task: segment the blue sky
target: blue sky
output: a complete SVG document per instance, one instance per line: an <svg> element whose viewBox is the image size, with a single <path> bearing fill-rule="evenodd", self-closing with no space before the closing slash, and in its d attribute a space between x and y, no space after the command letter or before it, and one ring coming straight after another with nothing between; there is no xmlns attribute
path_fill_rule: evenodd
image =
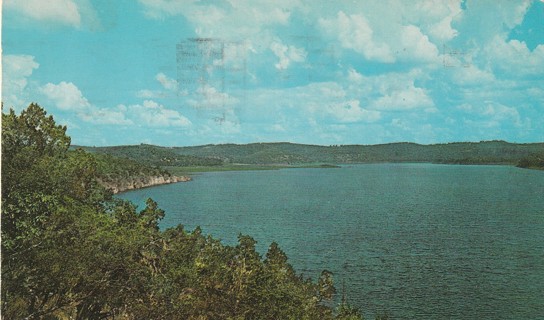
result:
<svg viewBox="0 0 544 320"><path fill-rule="evenodd" d="M422 1L224 0L4 0L2 27L2 102L19 112L31 102L40 103L59 123L66 124L74 145L113 145L148 143L167 146L284 141L325 145L334 144L371 144L406 141L428 144L433 143L502 139L513 142L544 142L544 1L460 1L448 0Z"/></svg>

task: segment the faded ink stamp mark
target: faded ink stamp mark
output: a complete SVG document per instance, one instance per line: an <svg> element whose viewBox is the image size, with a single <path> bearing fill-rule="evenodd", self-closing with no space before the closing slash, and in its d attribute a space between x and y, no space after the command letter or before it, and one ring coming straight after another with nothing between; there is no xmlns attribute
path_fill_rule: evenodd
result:
<svg viewBox="0 0 544 320"><path fill-rule="evenodd" d="M443 47L443 56L442 54L443 59L442 63L444 68L457 68L461 67L466 68L470 67L471 56L468 52L449 47L444 44Z"/></svg>
<svg viewBox="0 0 544 320"><path fill-rule="evenodd" d="M201 96L197 104L195 101L195 106L201 108L224 108L234 99L239 99L239 97L233 97L233 92L240 91L246 84L247 65L243 42L235 42L212 38L190 38L178 43L176 47L177 79L180 86L185 90L196 93Z"/></svg>
<svg viewBox="0 0 544 320"><path fill-rule="evenodd" d="M306 33L304 34L294 34L289 37L286 45L293 46L301 49L303 56L301 61L295 61L289 68L278 70L281 79L288 82L294 78L305 78L306 81L311 82L321 81L326 78L327 70L332 66L340 64L338 48L332 43L323 42L319 36Z"/></svg>

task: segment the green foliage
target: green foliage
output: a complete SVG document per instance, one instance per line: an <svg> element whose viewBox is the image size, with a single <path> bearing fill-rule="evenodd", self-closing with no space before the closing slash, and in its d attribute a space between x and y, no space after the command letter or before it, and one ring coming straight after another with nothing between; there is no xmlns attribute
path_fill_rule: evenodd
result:
<svg viewBox="0 0 544 320"><path fill-rule="evenodd" d="M362 320L364 319L362 315L358 309L351 306L345 302L342 302L337 309L337 314L336 319L341 320Z"/></svg>
<svg viewBox="0 0 544 320"><path fill-rule="evenodd" d="M376 315L375 319L378 320L389 320L391 319L388 313L384 313Z"/></svg>
<svg viewBox="0 0 544 320"><path fill-rule="evenodd" d="M93 153L92 156L97 160L97 168L98 174L101 178L113 180L132 176L143 175L169 175L168 171L155 167L143 164L134 160L116 157L108 154ZM77 150L83 150L82 148Z"/></svg>
<svg viewBox="0 0 544 320"><path fill-rule="evenodd" d="M39 234L51 209L58 207L68 196L83 203L97 205L96 199L105 197L97 187L92 166L92 159L80 153L68 158L67 152L71 139L65 135L66 127L57 126L51 116L47 117L45 111L36 104L32 104L18 116L12 110L7 114L2 114L2 197L3 213L2 230L6 248L11 248L17 245L16 241L24 241L24 234Z"/></svg>
<svg viewBox="0 0 544 320"><path fill-rule="evenodd" d="M122 158L117 158L111 155L95 153L89 156L94 158L96 162L96 177L100 184L107 188L117 192L147 185L153 185L151 180L161 178L165 181L174 178L170 172L160 168L147 165L133 160ZM83 149L79 148L73 153Z"/></svg>
<svg viewBox="0 0 544 320"><path fill-rule="evenodd" d="M334 319L333 310L322 302L332 298L335 291L331 272L324 271L317 283L296 274L283 251L273 242L263 260L255 248L255 239L241 234L237 246L226 246L210 236L204 236L199 228L187 233L181 225L161 232L158 225L165 213L149 198L144 209L138 212L133 204L113 199L97 181L101 173L121 170L107 163L111 158L98 158L81 150L68 151L70 140L65 134L66 128L58 126L39 106L33 104L18 116L13 113L3 114L2 143L2 270L1 306L3 318L10 319L324 319ZM337 318L342 319L352 315L346 308L340 310Z"/></svg>
<svg viewBox="0 0 544 320"><path fill-rule="evenodd" d="M523 158L518 162L517 166L521 168L542 169L540 170L544 169L544 153L540 154L534 154Z"/></svg>
<svg viewBox="0 0 544 320"><path fill-rule="evenodd" d="M336 292L333 281L332 272L331 272L327 270L323 270L318 280L319 292L319 296L321 299L328 300L332 299L333 296Z"/></svg>
<svg viewBox="0 0 544 320"><path fill-rule="evenodd" d="M12 109L8 114L2 114L2 196L5 200L6 195L16 191L21 193L33 188L36 183L47 183L48 176L44 172L36 169L40 167L45 168L59 156L63 156L70 143L70 138L65 135L66 127L57 126L52 117L46 117L46 112L35 104L32 104L17 117Z"/></svg>
<svg viewBox="0 0 544 320"><path fill-rule="evenodd" d="M223 163L221 159L210 157L199 157L191 155L183 155L179 154L172 148L154 146L145 144L129 146L99 147L80 147L88 151L97 154L108 155L116 158L127 159L146 165L162 167L171 166L182 167L205 166L217 166Z"/></svg>
<svg viewBox="0 0 544 320"><path fill-rule="evenodd" d="M130 158L135 160L158 159L181 159L185 157L193 157L203 160L202 165L195 162L186 165L181 161L156 161L152 164L169 167L210 166L203 159L218 161L215 165L223 164L282 165L328 163L338 164L343 163L402 162L425 162L459 164L505 164L516 165L520 159L544 152L544 143L520 144L515 144L502 141L483 141L476 143L471 142L425 145L410 143L396 143L377 145L344 145L327 146L307 145L288 143L257 143L241 145L235 144L209 145L189 147L182 147L168 148L148 145L93 148L85 148L94 152L107 153Z"/></svg>

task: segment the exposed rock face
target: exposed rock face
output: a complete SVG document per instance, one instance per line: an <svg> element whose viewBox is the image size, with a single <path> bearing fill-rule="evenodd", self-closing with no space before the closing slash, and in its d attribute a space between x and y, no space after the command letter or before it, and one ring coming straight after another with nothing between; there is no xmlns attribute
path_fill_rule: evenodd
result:
<svg viewBox="0 0 544 320"><path fill-rule="evenodd" d="M187 176L180 176L182 177L174 176L138 176L132 177L125 178L121 181L105 181L99 179L99 183L107 189L109 189L115 194L125 191L137 189L159 185L166 184L181 182L186 182L191 180L191 178Z"/></svg>

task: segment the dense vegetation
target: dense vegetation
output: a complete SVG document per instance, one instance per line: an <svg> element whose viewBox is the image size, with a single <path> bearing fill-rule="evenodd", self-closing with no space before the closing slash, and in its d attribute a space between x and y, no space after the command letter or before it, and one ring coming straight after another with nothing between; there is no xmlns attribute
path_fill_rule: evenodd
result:
<svg viewBox="0 0 544 320"><path fill-rule="evenodd" d="M95 147L79 147L87 151L98 154L105 154L113 156L117 158L121 158L133 160L148 165L165 167L166 166L186 167L199 166L216 166L224 164L222 160L214 157L199 157L191 155L182 155L175 152L172 148L160 147L144 144L132 146Z"/></svg>
<svg viewBox="0 0 544 320"><path fill-rule="evenodd" d="M315 282L296 273L290 265L285 254L275 243L271 244L264 258L255 250L255 242L250 236L240 235L238 245L226 246L212 237L203 235L199 228L189 232L181 226L161 231L158 223L165 214L150 198L144 210L138 211L133 204L113 199L97 181L97 173L103 160L81 150L69 152L70 139L65 133L67 128L56 125L52 117L36 104L32 104L18 116L12 111L2 115L2 271L1 308L4 319L361 319L360 313L343 302L337 309L329 306L335 290L331 273L324 270Z"/></svg>
<svg viewBox="0 0 544 320"><path fill-rule="evenodd" d="M536 154L526 157L522 158L518 163L517 166L521 168L537 169L544 170L544 152L540 154Z"/></svg>
<svg viewBox="0 0 544 320"><path fill-rule="evenodd" d="M96 161L98 174L102 178L106 178L117 179L117 177L124 177L137 174L146 175L154 175L156 176L163 175L167 176L171 174L168 171L155 166L150 166L134 160L112 156L108 154L95 153L91 155ZM69 153L79 152L83 149L77 149L74 151L69 151Z"/></svg>
<svg viewBox="0 0 544 320"><path fill-rule="evenodd" d="M131 159L114 157L108 154L95 153L91 155L96 161L96 171L97 180L101 185L115 193L128 190L159 184L189 180L191 178L174 176L168 171L159 167L152 166L141 163ZM76 151L70 151L69 154L76 152L82 152L82 149L76 149Z"/></svg>
<svg viewBox="0 0 544 320"><path fill-rule="evenodd" d="M110 153L117 156L122 155L119 148L132 150L134 160L145 161L151 152L157 153L167 151L172 157L191 156L200 159L214 159L225 164L246 164L261 165L265 164L296 165L312 163L332 163L336 164L349 163L396 162L424 162L458 164L504 164L515 165L522 159L538 153L544 153L544 143L520 144L515 144L502 141L487 141L475 143L471 142L425 145L410 143L395 143L379 145L349 145L327 146L307 145L288 143L256 143L243 145L231 144L167 148L147 145L124 147L88 148L95 152ZM143 152L136 152L139 148Z"/></svg>

